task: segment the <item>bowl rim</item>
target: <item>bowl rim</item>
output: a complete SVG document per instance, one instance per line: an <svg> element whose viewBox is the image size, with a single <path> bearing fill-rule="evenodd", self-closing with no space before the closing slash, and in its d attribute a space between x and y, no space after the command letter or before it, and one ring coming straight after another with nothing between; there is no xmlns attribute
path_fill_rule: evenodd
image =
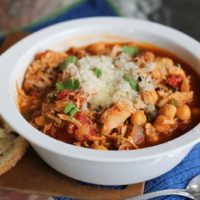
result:
<svg viewBox="0 0 200 200"><path fill-rule="evenodd" d="M153 22L129 18L117 17L92 17L88 18L85 18L73 20L56 24L40 30L26 37L11 47L0 56L0 69L6 73L0 73L0 89L2 96L0 99L0 114L11 127L32 144L54 153L68 157L96 162L127 162L141 160L146 160L162 156L168 156L176 154L185 149L190 148L200 141L200 134L197 133L200 129L200 123L188 132L177 138L165 143L158 145L137 150L119 151L111 151L113 150L106 151L96 150L79 147L59 141L48 136L39 131L28 123L22 116L16 107L12 104L10 87L11 87L10 79L11 74L19 56L23 55L25 49L31 48L34 44L46 38L46 35L53 35L63 31L72 30L78 26L84 27L90 25L99 24L99 26L104 27L103 23L128 24L132 24L136 27L143 26L148 28L155 29L160 33L167 33L167 38L176 42L179 43L183 42L184 47L196 57L200 60L200 55L197 53L200 48L200 44L194 39L179 31L163 25ZM12 67L4 68L5 65ZM14 59L8 59L12 57Z"/></svg>

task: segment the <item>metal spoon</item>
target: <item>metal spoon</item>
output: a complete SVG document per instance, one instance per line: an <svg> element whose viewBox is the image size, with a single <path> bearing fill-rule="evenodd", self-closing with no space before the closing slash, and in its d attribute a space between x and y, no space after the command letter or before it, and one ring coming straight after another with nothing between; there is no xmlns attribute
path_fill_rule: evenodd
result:
<svg viewBox="0 0 200 200"><path fill-rule="evenodd" d="M169 189L157 191L134 197L127 198L126 200L146 200L161 196L173 195L177 195L186 197L190 199L196 200L200 200L200 175L197 175L190 181L186 188L187 189Z"/></svg>

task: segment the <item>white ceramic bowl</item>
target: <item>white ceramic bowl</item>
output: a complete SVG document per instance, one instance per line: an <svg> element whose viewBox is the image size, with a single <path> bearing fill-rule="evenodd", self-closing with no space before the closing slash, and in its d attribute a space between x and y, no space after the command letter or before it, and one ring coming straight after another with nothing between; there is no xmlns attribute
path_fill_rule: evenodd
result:
<svg viewBox="0 0 200 200"><path fill-rule="evenodd" d="M87 182L108 185L114 185L136 183L148 180L158 176L168 171L177 165L183 159L196 143L200 141L200 125L198 125L190 131L178 138L163 144L139 150L119 151L100 151L73 146L54 139L42 133L30 125L21 115L17 107L17 102L16 81L21 84L26 69L28 65L32 60L36 52L48 49L60 50L64 50L71 46L79 46L99 41L105 41L109 42L118 41L129 41L134 40L152 43L169 50L190 63L199 74L200 70L200 44L196 41L188 36L180 32L158 24L145 21L122 18L105 17L101 18L89 18L70 21L55 25L32 34L16 44L0 56L0 113L11 126L21 135L29 141L35 150L45 162L58 171L70 177Z"/></svg>

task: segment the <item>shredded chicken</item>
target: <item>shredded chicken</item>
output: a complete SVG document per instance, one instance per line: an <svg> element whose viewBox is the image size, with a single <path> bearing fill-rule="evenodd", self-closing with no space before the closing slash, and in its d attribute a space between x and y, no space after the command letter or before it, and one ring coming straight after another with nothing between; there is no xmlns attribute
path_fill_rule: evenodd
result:
<svg viewBox="0 0 200 200"><path fill-rule="evenodd" d="M123 102L119 102L117 103L116 103L110 108L105 111L104 112L101 117L101 123L103 124L102 129L102 134L106 134L105 135L109 134L112 130L113 129L122 126L125 121L131 114L131 110L127 104Z"/></svg>
<svg viewBox="0 0 200 200"><path fill-rule="evenodd" d="M187 103L190 103L192 101L193 97L193 91L189 91L191 92L177 92L173 93L166 97L162 99L158 102L158 106L161 107L165 105L167 103L172 99L176 99L178 103L179 106L183 105Z"/></svg>

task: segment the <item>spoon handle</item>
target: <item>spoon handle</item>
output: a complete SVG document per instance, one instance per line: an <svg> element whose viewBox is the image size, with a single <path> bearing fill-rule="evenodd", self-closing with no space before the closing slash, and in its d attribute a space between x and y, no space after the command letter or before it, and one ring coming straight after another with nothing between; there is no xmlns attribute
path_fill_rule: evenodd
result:
<svg viewBox="0 0 200 200"><path fill-rule="evenodd" d="M147 193L143 195L132 197L127 198L126 200L146 200L161 196L173 195L177 195L182 196L195 200L195 199L187 190L183 189L165 189L167 190L162 190L154 192L148 193Z"/></svg>

